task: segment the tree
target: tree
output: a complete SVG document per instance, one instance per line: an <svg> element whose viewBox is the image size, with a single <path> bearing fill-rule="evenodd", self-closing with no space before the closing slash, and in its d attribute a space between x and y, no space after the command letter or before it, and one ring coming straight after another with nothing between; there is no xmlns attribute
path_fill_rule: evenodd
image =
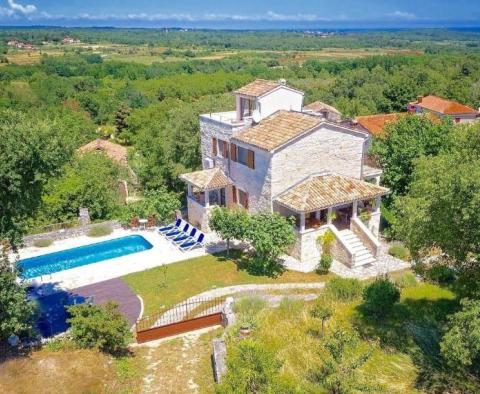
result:
<svg viewBox="0 0 480 394"><path fill-rule="evenodd" d="M276 357L274 352L266 348L265 346L250 339L246 339L240 342L229 351L227 362L227 373L222 379L222 383L216 388L217 394L272 393L290 393L294 390L289 389L283 382L280 373L280 369L282 364Z"/></svg>
<svg viewBox="0 0 480 394"><path fill-rule="evenodd" d="M311 312L311 316L317 319L320 319L322 323L322 329L321 333L323 337L324 334L325 322L332 316L333 312L331 308L322 304L318 303L312 308Z"/></svg>
<svg viewBox="0 0 480 394"><path fill-rule="evenodd" d="M323 340L321 351L319 355L322 360L322 364L318 370L313 373L321 384L330 393L338 394L358 392L372 392L372 385L367 383L359 373L359 369L369 360L375 348L372 344L365 348L361 343L359 336L356 332L343 329L336 329Z"/></svg>
<svg viewBox="0 0 480 394"><path fill-rule="evenodd" d="M480 252L480 186L480 124L476 124L469 126L458 126L450 137L449 150L435 157L424 157L417 161L410 190L406 196L398 200L395 206L398 214L398 222L394 228L396 234L403 239L410 250L416 255L433 246L438 247L452 259L461 268L470 266L478 266L478 256Z"/></svg>
<svg viewBox="0 0 480 394"><path fill-rule="evenodd" d="M397 122L389 124L386 129L387 134L386 138L374 138L370 153L377 158L383 169L383 183L393 191L389 197L390 201L398 196L404 195L409 189L410 184L412 180L412 175L415 160L423 156L435 156L447 146L449 141L449 134L452 128L451 121L445 120L441 123L436 123L426 116L408 115L400 118Z"/></svg>
<svg viewBox="0 0 480 394"><path fill-rule="evenodd" d="M400 300L400 292L394 284L386 277L378 278L364 289L363 294L363 308L366 313L376 318L384 318L391 310L394 304Z"/></svg>
<svg viewBox="0 0 480 394"><path fill-rule="evenodd" d="M209 223L210 228L216 232L222 239L226 241L227 249L227 257L230 253L230 242L232 239L237 240L242 240L245 238L249 222L249 216L244 210L238 209L231 209L216 207L212 212Z"/></svg>
<svg viewBox="0 0 480 394"><path fill-rule="evenodd" d="M45 188L45 194L43 198L43 203L39 220L54 220L58 222L72 220L78 216L78 208L83 207L88 208L91 219L105 219L113 217L119 204L118 183L122 169L104 154L99 152L92 152L77 157L63 168L62 174L58 177L51 179Z"/></svg>
<svg viewBox="0 0 480 394"><path fill-rule="evenodd" d="M10 110L0 110L0 239L8 239L13 243L19 243L25 227L25 222L39 207L44 186L48 178L58 173L59 168L67 161L73 150L72 141L62 131L64 130L59 120L39 117L31 118L25 114Z"/></svg>
<svg viewBox="0 0 480 394"><path fill-rule="evenodd" d="M112 301L104 305L97 305L81 304L72 306L67 309L71 316L67 322L71 325L69 333L75 343L82 348L95 348L107 353L115 355L124 352L131 339L131 335L128 323L126 319L118 310L118 305Z"/></svg>
<svg viewBox="0 0 480 394"><path fill-rule="evenodd" d="M246 238L251 244L255 251L255 253L250 264L252 271L261 274L273 275L282 269L278 262L279 257L288 250L288 249L295 241L295 234L293 228L293 218L287 218L275 213L263 213L252 215L250 219L250 223L247 231Z"/></svg>
<svg viewBox="0 0 480 394"><path fill-rule="evenodd" d="M33 301L27 301L26 296L26 286L22 283L17 282L17 278L19 273L15 265L12 265L8 257L8 247L6 243L0 243L0 341L4 340L13 335L19 335L32 330L33 319L35 308Z"/></svg>
<svg viewBox="0 0 480 394"><path fill-rule="evenodd" d="M462 309L449 317L448 327L440 345L441 347L441 352L447 363L450 367L456 370L461 369L473 369L476 374L480 377L480 300L473 300L463 299L461 302Z"/></svg>

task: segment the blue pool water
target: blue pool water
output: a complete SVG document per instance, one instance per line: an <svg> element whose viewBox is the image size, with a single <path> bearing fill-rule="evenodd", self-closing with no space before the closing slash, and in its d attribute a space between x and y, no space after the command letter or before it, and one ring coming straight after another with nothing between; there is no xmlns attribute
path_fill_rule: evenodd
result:
<svg viewBox="0 0 480 394"><path fill-rule="evenodd" d="M124 237L61 251L24 259L18 262L22 278L28 279L94 263L147 250L153 247L146 239L139 235L133 235Z"/></svg>

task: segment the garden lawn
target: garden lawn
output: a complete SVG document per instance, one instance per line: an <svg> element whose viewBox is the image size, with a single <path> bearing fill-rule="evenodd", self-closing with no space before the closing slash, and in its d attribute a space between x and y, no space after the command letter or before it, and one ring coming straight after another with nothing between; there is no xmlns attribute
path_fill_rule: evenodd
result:
<svg viewBox="0 0 480 394"><path fill-rule="evenodd" d="M315 273L303 273L291 271L287 271L275 278L250 275L238 260L226 259L223 254L217 255L208 255L128 275L123 278L130 287L143 299L145 308L144 315L160 312L192 296L211 289L234 285L255 283L262 284L274 284L300 282L319 282L328 280L333 275L319 275ZM231 254L238 258L238 254Z"/></svg>

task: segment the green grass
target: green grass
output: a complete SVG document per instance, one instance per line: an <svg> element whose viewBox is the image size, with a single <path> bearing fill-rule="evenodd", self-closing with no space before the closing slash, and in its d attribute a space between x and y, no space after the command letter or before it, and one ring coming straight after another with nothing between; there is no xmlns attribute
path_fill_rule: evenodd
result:
<svg viewBox="0 0 480 394"><path fill-rule="evenodd" d="M263 276L255 276L248 273L240 262L225 258L221 255L207 255L201 257L128 275L123 278L134 291L142 297L145 307L145 316L154 313L172 306L179 302L199 293L216 288L240 284L260 283L265 284L274 283L308 282L317 282L329 280L334 275L319 275L315 273L303 273L291 271L287 271L275 278Z"/></svg>
<svg viewBox="0 0 480 394"><path fill-rule="evenodd" d="M112 227L109 225L105 225L101 224L93 227L88 231L87 235L90 237L99 237L108 235L112 233L113 231Z"/></svg>
<svg viewBox="0 0 480 394"><path fill-rule="evenodd" d="M52 245L53 244L53 240L51 239L38 239L33 242L33 245L36 247L47 247Z"/></svg>

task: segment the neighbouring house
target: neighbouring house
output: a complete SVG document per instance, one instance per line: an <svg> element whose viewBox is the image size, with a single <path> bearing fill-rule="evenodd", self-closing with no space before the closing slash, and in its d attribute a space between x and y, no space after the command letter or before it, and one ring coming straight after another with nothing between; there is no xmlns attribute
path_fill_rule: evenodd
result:
<svg viewBox="0 0 480 394"><path fill-rule="evenodd" d="M455 123L471 122L479 119L480 115L479 111L470 107L452 100L448 100L434 95L429 95L425 96L418 96L416 101L409 103L408 108L409 111L419 113L430 113L442 118L446 116L452 117Z"/></svg>
<svg viewBox="0 0 480 394"><path fill-rule="evenodd" d="M214 113L200 115L201 147L203 170L181 175L188 187L187 204L189 221L204 231L209 231L208 222L211 209L216 206L239 207L251 213L268 211L295 218L296 242L289 254L300 262L318 262L321 252L317 238L329 229L335 234L334 258L350 267L367 265L375 262L379 244L378 238L379 230L381 197L390 191L379 185L381 170L364 165L370 133L339 122L332 122L326 117L303 108L303 93L286 85L284 80L277 82L257 80L234 92L236 99L236 109L230 112Z"/></svg>
<svg viewBox="0 0 480 394"><path fill-rule="evenodd" d="M112 160L127 169L130 175L130 180L135 183L138 181L135 174L128 164L128 153L127 148L118 144L102 139L98 138L84 145L77 149L78 154L83 154L98 151L103 153ZM125 203L129 200L129 195L128 182L123 179L119 179L119 195Z"/></svg>
<svg viewBox="0 0 480 394"><path fill-rule="evenodd" d="M15 39L14 39L7 41L7 46L16 47L14 48L21 49L28 49L30 50L35 49L34 45L30 43L26 42L22 42Z"/></svg>
<svg viewBox="0 0 480 394"><path fill-rule="evenodd" d="M63 38L62 43L65 44L69 45L70 44L78 44L82 42L78 39L75 39L69 36L67 36Z"/></svg>
<svg viewBox="0 0 480 394"><path fill-rule="evenodd" d="M334 107L320 101L316 101L303 107L303 111L306 113L310 113L314 115L318 115L323 116L327 120L334 122L339 122L342 120L342 116L341 112Z"/></svg>

